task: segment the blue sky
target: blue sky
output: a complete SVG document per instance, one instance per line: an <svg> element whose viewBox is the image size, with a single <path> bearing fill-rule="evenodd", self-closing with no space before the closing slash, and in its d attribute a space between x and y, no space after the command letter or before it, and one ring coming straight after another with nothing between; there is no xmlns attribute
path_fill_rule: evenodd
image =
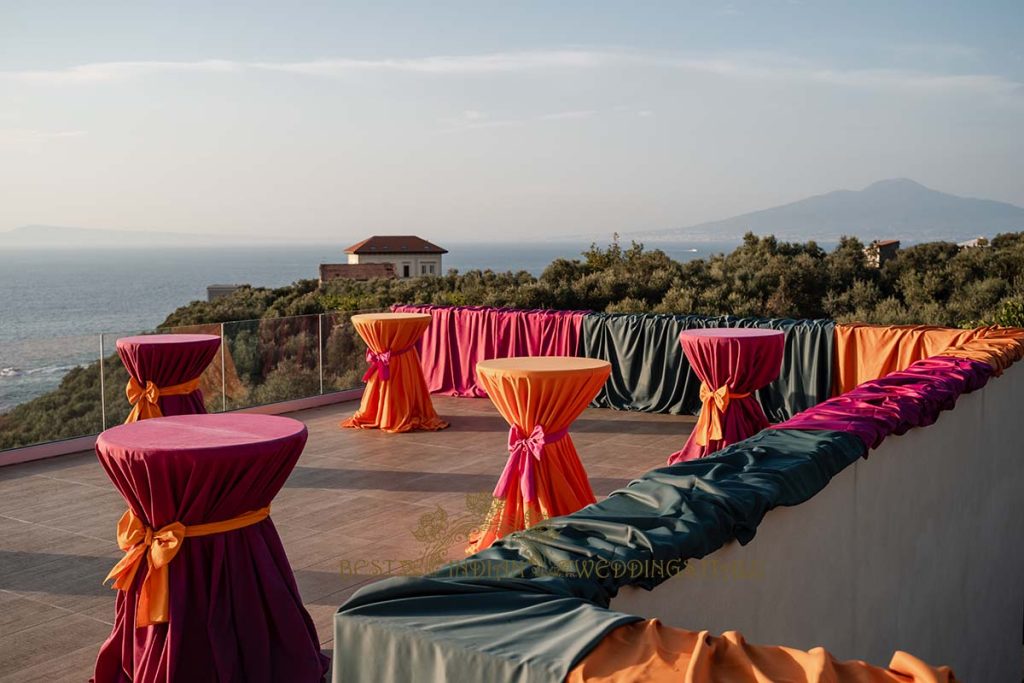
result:
<svg viewBox="0 0 1024 683"><path fill-rule="evenodd" d="M724 217L839 188L857 189L881 178L905 176L946 192L1024 203L1024 2L819 2L791 0L680 2L377 2L372 3L188 2L0 2L0 230L33 223L347 242L370 233L417 233L442 239L541 238L671 228Z"/></svg>

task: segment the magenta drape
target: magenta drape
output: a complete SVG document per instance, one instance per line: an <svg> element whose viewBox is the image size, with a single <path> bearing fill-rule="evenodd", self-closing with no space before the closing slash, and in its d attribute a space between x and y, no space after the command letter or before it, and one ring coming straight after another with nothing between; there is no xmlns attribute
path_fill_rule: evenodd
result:
<svg viewBox="0 0 1024 683"><path fill-rule="evenodd" d="M141 567L130 590L117 592L115 622L111 635L99 650L93 680L99 683L165 683L321 681L329 664L321 653L315 627L305 609L272 517L252 525L224 533L184 539L176 557L169 564L169 622L137 628L135 610L137 593L146 571ZM245 414L206 414L145 420L116 427L101 434L95 445L99 461L131 510L152 530L177 521L187 526L227 520L269 505L294 467L308 437L304 424L288 418Z"/></svg>
<svg viewBox="0 0 1024 683"><path fill-rule="evenodd" d="M199 334L157 334L121 338L116 341L116 349L129 375L144 387L148 381L154 383L158 388L171 387L200 377L218 352L221 341L218 336ZM185 415L207 413L202 392L197 389L189 394L161 396L158 402L163 416Z"/></svg>
<svg viewBox="0 0 1024 683"><path fill-rule="evenodd" d="M680 343L695 373L709 391L715 391L727 386L729 394L740 395L730 399L721 419L721 439L709 439L706 444L698 444L698 429L693 431L682 449L669 457L669 464L700 458L753 435L770 425L753 392L778 378L781 370L785 335L782 331L750 328L713 328L709 329L686 330L679 335ZM701 411L709 411L709 405L704 404Z"/></svg>
<svg viewBox="0 0 1024 683"><path fill-rule="evenodd" d="M877 448L887 436L903 434L911 428L933 424L941 411L952 409L959 395L982 388L994 373L993 367L987 363L972 359L937 356L932 358L916 361L905 370L891 373L882 378L863 383L845 394L828 400L798 414L785 422L775 425L776 429L833 430L854 433L870 448Z"/></svg>
<svg viewBox="0 0 1024 683"><path fill-rule="evenodd" d="M476 380L476 365L479 361L497 358L532 356L576 356L582 320L588 311L557 311L465 306L394 305L392 312L429 313L432 317L431 325L420 340L417 347L428 388L432 393L464 397L485 397L486 393Z"/></svg>

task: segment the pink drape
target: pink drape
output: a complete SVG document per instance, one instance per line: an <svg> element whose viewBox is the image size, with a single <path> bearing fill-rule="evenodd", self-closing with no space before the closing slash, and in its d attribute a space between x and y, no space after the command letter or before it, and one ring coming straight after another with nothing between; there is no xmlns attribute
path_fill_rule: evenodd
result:
<svg viewBox="0 0 1024 683"><path fill-rule="evenodd" d="M169 564L169 622L136 628L136 597L147 570L141 567L130 590L117 592L114 628L96 658L95 683L244 681L258 683L321 681L329 662L321 655L315 627L304 607L277 531L271 518L230 532L184 539L178 553ZM145 420L108 429L97 440L96 450L100 463L133 512L151 529L158 530L176 521L188 526L223 521L269 505L291 472L306 442L307 432L303 423L284 417L239 414L205 414Z"/></svg>
<svg viewBox="0 0 1024 683"><path fill-rule="evenodd" d="M693 431L683 448L669 457L669 464L700 458L753 435L767 427L769 423L753 392L778 378L781 368L785 339L782 331L747 328L714 328L684 331L680 335L680 343L696 375L711 392L727 387L729 394L742 395L730 399L721 417L721 439L709 439L706 444L698 444L698 429ZM706 402L702 407L703 412L714 408Z"/></svg>
<svg viewBox="0 0 1024 683"><path fill-rule="evenodd" d="M144 387L148 380L161 389L199 378L218 352L221 342L219 336L200 334L156 334L121 338L116 341L116 349L129 375ZM189 394L161 396L158 402L163 416L185 415L207 413L202 392L197 389Z"/></svg>
<svg viewBox="0 0 1024 683"><path fill-rule="evenodd" d="M486 397L486 393L476 380L476 364L482 360L521 356L576 356L582 320L588 311L532 310L468 306L394 305L392 312L431 313L432 322L417 346L428 389L433 393L464 397Z"/></svg>
<svg viewBox="0 0 1024 683"><path fill-rule="evenodd" d="M916 361L905 370L891 373L882 378L863 383L845 394L828 400L798 414L785 422L775 425L776 429L833 430L854 433L870 448L877 448L888 435L900 435L912 428L933 424L941 411L952 409L959 395L982 388L994 373L994 368L987 363L972 359L937 356L932 358Z"/></svg>

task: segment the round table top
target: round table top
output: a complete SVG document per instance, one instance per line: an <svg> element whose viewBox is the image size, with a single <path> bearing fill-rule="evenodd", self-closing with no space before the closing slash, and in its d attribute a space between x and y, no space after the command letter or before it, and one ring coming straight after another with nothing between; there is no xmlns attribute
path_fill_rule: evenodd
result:
<svg viewBox="0 0 1024 683"><path fill-rule="evenodd" d="M541 357L516 357L484 360L477 363L476 368L478 372L515 375L535 375L540 374L549 375L589 373L610 369L610 362L602 360L582 357L556 356L545 356Z"/></svg>
<svg viewBox="0 0 1024 683"><path fill-rule="evenodd" d="M784 332L780 330L757 328L708 328L685 330L680 333L680 339L688 337L707 339L735 339L739 340L783 336Z"/></svg>
<svg viewBox="0 0 1024 683"><path fill-rule="evenodd" d="M104 452L135 453L202 450L233 449L237 447L250 447L277 441L290 441L303 436L307 428L302 422L286 417L253 414L225 413L175 416L144 420L114 427L101 433L97 440L97 448Z"/></svg>
<svg viewBox="0 0 1024 683"><path fill-rule="evenodd" d="M384 322L389 321L430 320L432 316L428 313L382 312L384 313L376 313L356 314L351 317L352 323L367 323L380 321Z"/></svg>
<svg viewBox="0 0 1024 683"><path fill-rule="evenodd" d="M199 344L220 342L220 337L216 335L198 334L153 334L151 335L141 335L119 338L116 343L117 347L130 346L146 346L192 344Z"/></svg>

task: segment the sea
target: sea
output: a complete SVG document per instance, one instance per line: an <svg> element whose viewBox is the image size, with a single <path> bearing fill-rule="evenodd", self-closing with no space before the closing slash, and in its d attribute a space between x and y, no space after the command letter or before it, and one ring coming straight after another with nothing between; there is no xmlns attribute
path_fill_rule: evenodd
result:
<svg viewBox="0 0 1024 683"><path fill-rule="evenodd" d="M264 246L140 249L0 249L0 413L55 388L70 369L96 360L101 353L111 354L117 337L152 330L179 306L206 298L206 285L244 283L256 286L281 287L300 279L317 278L319 263L346 262L342 245ZM445 243L444 270L490 269L499 272L525 270L537 276L556 258L578 258L590 243L552 242L533 244ZM684 244L679 242L644 246L662 249L677 260L686 261L733 250L738 242Z"/></svg>

